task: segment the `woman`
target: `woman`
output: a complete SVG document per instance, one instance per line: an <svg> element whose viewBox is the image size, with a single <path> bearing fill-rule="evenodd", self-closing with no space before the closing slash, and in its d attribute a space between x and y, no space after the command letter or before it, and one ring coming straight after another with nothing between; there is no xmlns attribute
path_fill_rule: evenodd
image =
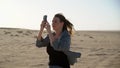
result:
<svg viewBox="0 0 120 68"><path fill-rule="evenodd" d="M42 21L41 27L40 29L36 43L37 48L38 47L41 47L46 46L47 48L47 52L49 56L49 68L70 68L70 66L68 58L66 54L64 53L68 51L69 51L70 48L71 38L73 24L68 21L62 14L56 14L53 19L52 21L52 25L53 29L55 32L53 33L51 32L51 28L48 22L46 21ZM42 33L44 28L46 28L46 29L48 33L47 37L43 39L42 37Z"/></svg>

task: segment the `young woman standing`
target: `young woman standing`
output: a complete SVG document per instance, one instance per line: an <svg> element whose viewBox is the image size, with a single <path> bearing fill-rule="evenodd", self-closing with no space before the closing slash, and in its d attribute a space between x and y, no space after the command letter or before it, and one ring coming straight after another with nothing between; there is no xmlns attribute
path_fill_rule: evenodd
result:
<svg viewBox="0 0 120 68"><path fill-rule="evenodd" d="M51 28L51 27L47 21L42 21L40 29L36 43L37 48L38 47L42 47L46 46L47 48L46 50L49 56L49 68L70 68L70 66L68 58L66 54L64 53L68 51L69 51L71 42L71 36L73 28L72 29L73 25L73 24L68 21L62 14L56 14L53 19L52 21L52 25L53 29L55 32L52 33ZM46 38L43 39L42 37L42 33L45 27L46 31L47 29L48 35L47 34Z"/></svg>

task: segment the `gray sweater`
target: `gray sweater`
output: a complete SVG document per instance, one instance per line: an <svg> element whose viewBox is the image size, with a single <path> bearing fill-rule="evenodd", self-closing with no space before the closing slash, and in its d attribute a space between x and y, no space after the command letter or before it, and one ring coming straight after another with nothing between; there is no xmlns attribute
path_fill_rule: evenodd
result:
<svg viewBox="0 0 120 68"><path fill-rule="evenodd" d="M70 51L70 47L71 39L69 32L65 30L65 31L62 32L61 36L52 43L53 45L51 46L55 49L53 50L62 51L68 56L69 62L72 66L77 60L76 58L79 58L81 55L81 53L74 52ZM44 47L48 45L50 41L49 38L48 34L44 39L40 40L37 39L36 42L36 46L39 47ZM52 34L55 35L55 33Z"/></svg>

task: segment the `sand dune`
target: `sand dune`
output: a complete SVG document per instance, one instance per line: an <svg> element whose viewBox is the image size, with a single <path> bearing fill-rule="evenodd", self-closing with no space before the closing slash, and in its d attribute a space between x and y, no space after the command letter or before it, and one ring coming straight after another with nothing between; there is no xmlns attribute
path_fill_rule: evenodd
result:
<svg viewBox="0 0 120 68"><path fill-rule="evenodd" d="M76 31L75 35L72 38L71 50L74 51L83 53L80 59L78 59L78 63L77 63L73 66L70 67L73 68L120 68L120 31ZM38 33L38 31L36 30L18 29L16 28L0 28L0 68L47 68L48 66L48 56L46 52L46 48L45 47L41 48L37 48L35 45L36 37ZM45 31L43 36L47 35Z"/></svg>

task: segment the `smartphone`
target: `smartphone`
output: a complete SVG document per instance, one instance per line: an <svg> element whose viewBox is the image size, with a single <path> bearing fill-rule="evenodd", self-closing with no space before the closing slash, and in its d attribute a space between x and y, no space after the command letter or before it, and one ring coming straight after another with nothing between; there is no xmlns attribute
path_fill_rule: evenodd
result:
<svg viewBox="0 0 120 68"><path fill-rule="evenodd" d="M47 21L47 15L44 15L43 17L43 21Z"/></svg>

